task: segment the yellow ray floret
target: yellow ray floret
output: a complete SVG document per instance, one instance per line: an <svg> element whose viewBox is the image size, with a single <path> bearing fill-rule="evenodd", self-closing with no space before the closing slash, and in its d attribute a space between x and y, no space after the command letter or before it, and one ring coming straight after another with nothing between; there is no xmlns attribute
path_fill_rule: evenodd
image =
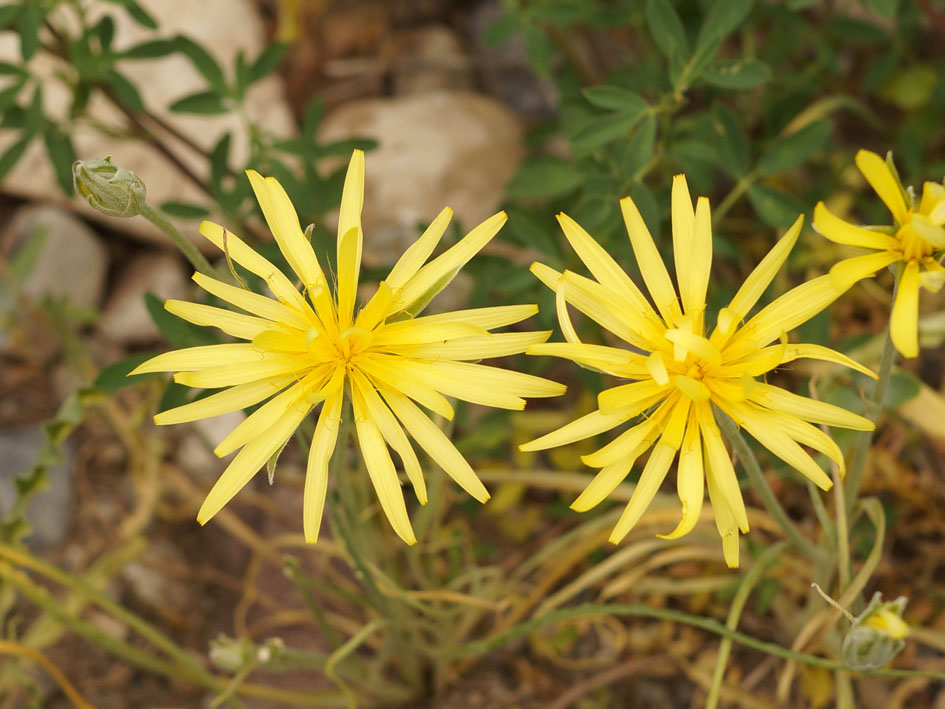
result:
<svg viewBox="0 0 945 709"><path fill-rule="evenodd" d="M893 216L892 227L864 227L851 224L836 216L821 202L816 205L814 213L814 227L826 238L837 243L870 250L875 253L845 259L831 268L831 276L838 282L852 282L894 265L898 272L898 285L890 319L890 336L897 350L908 358L918 356L918 311L920 286L934 292L940 289L945 279L940 275L943 270L940 262L945 243L945 185L925 181L920 199L903 189L890 157L885 160L875 153L860 149L856 156L856 165Z"/></svg>
<svg viewBox="0 0 945 709"><path fill-rule="evenodd" d="M529 345L528 354L560 356L628 380L599 394L597 410L520 447L527 452L584 440L636 419L635 423L598 450L582 457L584 463L600 470L571 507L584 512L602 501L622 482L640 458L649 452L630 500L610 537L616 544L635 527L677 459L676 488L683 509L679 524L659 536L672 539L685 535L697 524L706 492L712 506L725 560L730 567L739 564L739 534L748 532L748 519L736 474L717 422L718 415L730 417L768 450L825 489L832 481L806 449L822 452L843 470L843 458L835 442L816 425L871 430L873 423L842 408L787 392L758 379L799 356L830 361L872 374L842 354L818 345L788 343L785 334L827 307L858 278L865 276L872 264L854 264L840 279L822 275L789 291L751 316L752 311L795 245L804 220L800 216L746 280L710 329L704 321L712 252L711 216L708 200L700 197L694 208L684 176L675 177L672 193L672 236L675 255L675 285L635 204L629 197L620 202L633 253L652 300L652 305L614 260L579 225L564 214L557 218L569 242L590 271L592 278L534 263L531 271L556 294L556 311L566 342ZM582 343L570 320L569 307L575 308L628 344L627 349Z"/></svg>
<svg viewBox="0 0 945 709"><path fill-rule="evenodd" d="M276 180L251 170L246 173L269 229L292 272L289 276L230 231L210 222L201 223L200 232L226 255L227 260L262 278L274 298L258 294L198 273L193 280L206 291L243 312L182 301L167 301L166 309L193 324L213 327L244 342L195 347L157 355L131 373L173 372L178 383L221 391L156 415L157 424L183 423L259 405L257 409L223 439L214 450L220 457L236 452L199 510L198 521L204 525L268 462L275 459L304 419L320 407L309 451L303 498L303 528L306 541L317 541L329 482L328 468L338 444L345 399L350 399L361 456L382 510L397 535L409 544L415 543L394 452L421 505L428 501L423 472L414 442L468 493L483 503L490 496L470 465L422 408L449 419L454 415L448 397L510 409L523 409L527 397L558 396L565 386L540 378L477 363L481 360L519 353L545 342L551 332L492 332L497 328L517 323L538 312L535 305L508 305L421 316L423 308L498 231L507 219L503 212L490 217L442 254L430 259L453 214L447 207L406 251L361 310L355 309L363 243L361 216L364 200L364 155L355 150L347 172L340 208L337 238L337 285L334 294L286 192Z"/></svg>

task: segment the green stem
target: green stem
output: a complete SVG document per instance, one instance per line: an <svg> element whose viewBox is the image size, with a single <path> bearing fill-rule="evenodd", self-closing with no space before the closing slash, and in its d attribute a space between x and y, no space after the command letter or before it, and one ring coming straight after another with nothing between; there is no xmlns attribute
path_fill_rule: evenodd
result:
<svg viewBox="0 0 945 709"><path fill-rule="evenodd" d="M892 372L892 368L896 357L896 351L891 338L891 332L887 327L887 331L879 367L879 374L870 397L866 403L864 415L875 423L882 409L882 405ZM873 436L873 431L861 431L856 441L850 465L847 472L845 484L845 503L847 515L849 517L857 498L863 475L867 456ZM899 277L897 277L893 293L893 303L898 289Z"/></svg>
<svg viewBox="0 0 945 709"><path fill-rule="evenodd" d="M189 239L171 222L156 210L145 203L142 207L141 215L164 232L183 254L196 270L209 276L216 278L220 277L217 272Z"/></svg>
<svg viewBox="0 0 945 709"><path fill-rule="evenodd" d="M756 177L754 172L750 172L738 180L731 190L721 202L712 211L712 217L713 225L717 225L733 206L742 195L750 188L755 181Z"/></svg>
<svg viewBox="0 0 945 709"><path fill-rule="evenodd" d="M777 657L828 670L850 670L843 662L796 651L731 629L717 620L666 608L658 608L643 604L603 604L587 603L573 607L557 610L506 629L488 638L442 650L443 657L457 658L481 656L495 651L544 627L568 620L606 616L650 618L673 622L701 629L731 640L743 646ZM917 670L884 669L859 673L877 676L945 680L945 672Z"/></svg>
<svg viewBox="0 0 945 709"><path fill-rule="evenodd" d="M726 623L726 628L732 631L736 630L740 617L751 591L763 577L769 566L775 562L787 543L781 542L770 547L759 557L752 568L745 576L736 593L732 603ZM725 671L733 642L732 638L726 637L721 640L710 687L706 701L705 709L715 709L718 703Z"/></svg>
<svg viewBox="0 0 945 709"><path fill-rule="evenodd" d="M767 481L753 452L732 419L720 411L720 426L734 447L739 458L743 463L752 485L760 496L768 512L776 521L791 544L809 558L816 561L824 560L825 555L823 550L806 538L794 524L778 500Z"/></svg>

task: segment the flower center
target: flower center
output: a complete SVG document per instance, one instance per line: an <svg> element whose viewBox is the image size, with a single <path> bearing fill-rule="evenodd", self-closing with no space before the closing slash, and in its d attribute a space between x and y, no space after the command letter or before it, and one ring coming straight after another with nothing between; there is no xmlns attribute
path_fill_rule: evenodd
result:
<svg viewBox="0 0 945 709"><path fill-rule="evenodd" d="M929 256L933 253L934 249L933 245L923 238L915 227L913 212L910 210L908 219L899 229L896 234L896 238L900 243L904 260L920 260Z"/></svg>
<svg viewBox="0 0 945 709"><path fill-rule="evenodd" d="M336 344L336 348L338 353L339 358L349 363L371 346L373 342L373 336L372 332L361 328L351 327L341 333Z"/></svg>

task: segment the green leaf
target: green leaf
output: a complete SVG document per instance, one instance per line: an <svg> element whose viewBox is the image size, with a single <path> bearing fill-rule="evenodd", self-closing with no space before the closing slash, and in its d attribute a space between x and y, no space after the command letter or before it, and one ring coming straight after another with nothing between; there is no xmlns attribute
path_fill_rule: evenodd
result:
<svg viewBox="0 0 945 709"><path fill-rule="evenodd" d="M551 64L554 53L554 45L541 28L533 24L525 24L522 30L525 50L534 71L541 76L548 76L551 71Z"/></svg>
<svg viewBox="0 0 945 709"><path fill-rule="evenodd" d="M571 142L574 148L584 150L595 150L622 136L626 136L633 127L642 119L646 112L646 107L637 113L612 113L590 119L579 127L572 137Z"/></svg>
<svg viewBox="0 0 945 709"><path fill-rule="evenodd" d="M212 150L210 156L210 183L217 192L223 192L223 180L229 174L228 163L231 141L231 133L227 132L216 144Z"/></svg>
<svg viewBox="0 0 945 709"><path fill-rule="evenodd" d="M165 310L162 301L156 296L149 292L144 295L144 301L147 309L155 325L168 342L175 348L183 348L202 345L215 344L219 341L207 331L197 327L181 319Z"/></svg>
<svg viewBox="0 0 945 709"><path fill-rule="evenodd" d="M583 175L572 163L556 158L543 156L528 161L522 164L506 188L507 194L511 199L549 199L571 193L583 183Z"/></svg>
<svg viewBox="0 0 945 709"><path fill-rule="evenodd" d="M0 7L0 30L4 30L15 21L22 10L23 5L18 3L11 3Z"/></svg>
<svg viewBox="0 0 945 709"><path fill-rule="evenodd" d="M123 0L122 4L124 5L127 12L138 24L148 29L154 30L158 29L158 22L135 0Z"/></svg>
<svg viewBox="0 0 945 709"><path fill-rule="evenodd" d="M173 41L165 39L157 39L155 40L145 41L117 54L117 58L132 60L160 58L174 53L178 49Z"/></svg>
<svg viewBox="0 0 945 709"><path fill-rule="evenodd" d="M177 201L166 201L159 205L160 210L171 216L186 219L202 219L212 214L209 210L202 206L195 204Z"/></svg>
<svg viewBox="0 0 945 709"><path fill-rule="evenodd" d="M633 114L645 110L648 106L647 102L637 93L621 87L612 85L598 85L583 89L582 92L587 100L592 104L600 108Z"/></svg>
<svg viewBox="0 0 945 709"><path fill-rule="evenodd" d="M516 15L509 13L501 16L487 28L483 34L482 39L483 45L488 48L492 48L497 47L507 41L521 29L521 23L520 18Z"/></svg>
<svg viewBox="0 0 945 709"><path fill-rule="evenodd" d="M317 96L310 100L306 106L303 118L301 130L301 135L312 139L316 134L319 126L324 117L325 107L324 99Z"/></svg>
<svg viewBox="0 0 945 709"><path fill-rule="evenodd" d="M102 50L109 50L113 42L115 31L115 26L114 21L110 15L105 15L99 21L91 30L94 35L98 37Z"/></svg>
<svg viewBox="0 0 945 709"><path fill-rule="evenodd" d="M898 371L893 373L890 377L884 399L884 408L893 409L897 408L919 394L921 389L921 383L913 374L903 371Z"/></svg>
<svg viewBox="0 0 945 709"><path fill-rule="evenodd" d="M724 0L711 3L699 33L696 45L696 53L710 52L714 54L719 44L745 20L751 9L754 0Z"/></svg>
<svg viewBox="0 0 945 709"><path fill-rule="evenodd" d="M169 106L169 110L178 113L188 113L204 115L211 115L227 113L229 110L223 103L222 98L213 90L194 93L179 99Z"/></svg>
<svg viewBox="0 0 945 709"><path fill-rule="evenodd" d="M757 162L757 169L758 173L765 176L774 174L784 171L802 163L826 144L832 131L832 122L828 119L822 119L809 124L796 132L777 140L768 147Z"/></svg>
<svg viewBox="0 0 945 709"><path fill-rule="evenodd" d="M264 49L249 68L249 84L255 83L275 70L282 62L289 47L288 43L282 42L273 42Z"/></svg>
<svg viewBox="0 0 945 709"><path fill-rule="evenodd" d="M40 45L39 31L45 16L45 11L39 2L32 1L22 4L18 16L18 29L21 47L21 55L24 60L31 59Z"/></svg>
<svg viewBox="0 0 945 709"><path fill-rule="evenodd" d="M143 374L127 377L128 373L144 362L159 353L153 352L139 353L131 355L105 366L98 374L93 383L94 388L104 393L111 394L121 389L135 384L144 379L155 376L155 374Z"/></svg>
<svg viewBox="0 0 945 709"><path fill-rule="evenodd" d="M26 84L26 79L18 81L0 91L0 112L2 112L14 103Z"/></svg>
<svg viewBox="0 0 945 709"><path fill-rule="evenodd" d="M13 168L22 156L33 136L28 134L24 134L10 146L7 149L0 157L0 179L3 179Z"/></svg>
<svg viewBox="0 0 945 709"><path fill-rule="evenodd" d="M718 166L733 177L739 179L748 172L750 161L748 139L736 115L719 103L712 114L712 127L717 139L714 143Z"/></svg>
<svg viewBox="0 0 945 709"><path fill-rule="evenodd" d="M702 78L706 83L725 89L742 90L754 88L768 80L771 76L771 72L767 65L760 61L752 59L744 59L742 60L729 60L717 62L703 73Z"/></svg>
<svg viewBox="0 0 945 709"><path fill-rule="evenodd" d="M71 196L74 190L72 171L72 166L77 158L76 152L71 138L55 127L51 127L43 132L43 137L48 156L55 170L58 183L65 194Z"/></svg>
<svg viewBox="0 0 945 709"><path fill-rule="evenodd" d="M144 112L146 109L140 94L134 84L123 75L115 70L109 70L104 77L104 80L112 90L117 98L129 108L138 112Z"/></svg>
<svg viewBox="0 0 945 709"><path fill-rule="evenodd" d="M683 25L673 5L667 0L647 0L645 16L650 33L654 41L666 57L681 59L689 56L689 46Z"/></svg>
<svg viewBox="0 0 945 709"><path fill-rule="evenodd" d="M46 122L43 112L43 99L41 86L37 85L34 89L29 107L28 107L24 116L23 126L26 133L32 136L39 134L42 130Z"/></svg>
<svg viewBox="0 0 945 709"><path fill-rule="evenodd" d="M632 137L627 143L624 149L623 156L620 161L622 174L629 178L635 177L637 172L648 162L654 153L657 127L655 116L649 112Z"/></svg>
<svg viewBox="0 0 945 709"><path fill-rule="evenodd" d="M661 233L661 209L652 193L645 183L639 182L630 190L630 196L637 207L649 231L658 238Z"/></svg>
<svg viewBox="0 0 945 709"><path fill-rule="evenodd" d="M894 20L897 14L899 4L899 0L863 0L863 5L874 13L887 20Z"/></svg>
<svg viewBox="0 0 945 709"><path fill-rule="evenodd" d="M209 52L191 39L183 35L178 35L174 39L177 48L189 58L198 72L205 77L218 95L227 93L226 81L222 70L217 62Z"/></svg>
<svg viewBox="0 0 945 709"><path fill-rule="evenodd" d="M761 184L755 184L748 188L747 196L754 210L765 223L773 227L782 229L791 225L803 211L803 207L788 195L774 188Z"/></svg>
<svg viewBox="0 0 945 709"><path fill-rule="evenodd" d="M7 62L0 62L0 75L10 75L29 76L29 72L23 67Z"/></svg>

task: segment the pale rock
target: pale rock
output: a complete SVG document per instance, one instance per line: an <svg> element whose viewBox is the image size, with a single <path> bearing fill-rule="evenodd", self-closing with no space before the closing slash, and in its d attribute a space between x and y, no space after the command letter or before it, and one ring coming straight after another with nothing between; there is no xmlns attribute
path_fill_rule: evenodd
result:
<svg viewBox="0 0 945 709"><path fill-rule="evenodd" d="M64 540L72 523L74 490L73 473L75 462L75 452L73 444L68 439L61 447L64 460L48 469L49 484L32 498L27 508L27 520L33 530L25 540L32 549L46 549L57 545ZM35 426L0 429L0 460L4 461L0 467L0 519L11 511L17 499L15 478L30 470L45 445L46 439L42 430Z"/></svg>
<svg viewBox="0 0 945 709"><path fill-rule="evenodd" d="M147 40L184 34L199 43L217 59L227 76L231 76L236 55L241 49L251 62L265 47L263 27L253 0L137 0L159 22L157 33L137 25L116 3L89 3L89 22L94 24L101 15L110 14L115 21L114 49L118 52ZM138 89L149 111L209 151L226 132L232 133L230 165L242 166L250 152L249 136L239 111L213 116L173 114L166 109L179 98L207 89L207 82L184 56L176 54L158 59L119 61L118 68ZM79 159L92 159L112 155L114 163L135 172L147 185L148 201L153 207L169 200L209 204L209 199L158 151L139 140L117 139L95 130L87 119L75 123L73 138ZM12 172L4 177L4 190L30 198L67 200L60 192L42 140L34 140ZM296 132L281 80L273 74L250 88L242 104L246 114L266 132L287 136ZM41 79L45 114L54 120L67 118L72 95L55 74L71 70L47 52L39 51L30 62L30 72ZM167 242L163 233L143 218L125 219L106 217L89 207L85 201L76 196L69 205L121 231L154 241ZM200 176L206 177L210 168L206 159L165 134L159 127L148 125L173 147L180 160ZM92 118L105 125L124 126L127 119L96 91L88 109ZM0 33L0 61L19 63L19 38L15 32ZM206 240L198 237L194 220L172 220L201 248L208 248ZM17 137L13 130L0 132L0 155ZM70 8L61 3L56 14L63 23L69 18Z"/></svg>
<svg viewBox="0 0 945 709"><path fill-rule="evenodd" d="M392 55L391 68L394 95L400 96L445 89L471 89L474 85L471 59L465 50L459 37L448 27L441 25L428 25L406 31L395 36L384 52Z"/></svg>
<svg viewBox="0 0 945 709"><path fill-rule="evenodd" d="M366 265L392 264L419 235L418 226L429 224L446 205L454 210L454 224L457 220L466 232L496 212L503 198L505 186L515 172L524 153L521 123L507 108L489 97L466 91L440 91L393 98L366 99L343 104L326 117L321 129L321 138L327 142L356 136L376 138L381 145L367 155L365 197L362 219L365 233L363 258Z"/></svg>
<svg viewBox="0 0 945 709"><path fill-rule="evenodd" d="M108 252L100 238L85 222L60 208L52 205L23 206L13 217L0 239L0 253L8 260L14 259L26 249L36 248L31 240L42 240L37 252L28 258L33 264L21 286L23 294L37 302L50 298L64 298L74 307L87 308L98 308L103 294L108 263Z"/></svg>
<svg viewBox="0 0 945 709"><path fill-rule="evenodd" d="M185 299L189 282L185 274L182 260L172 253L146 252L135 257L122 272L105 305L99 324L99 331L114 342L124 344L137 344L151 342L162 337L149 314L144 302L144 295L150 292L162 300L172 299Z"/></svg>
<svg viewBox="0 0 945 709"><path fill-rule="evenodd" d="M244 411L235 411L210 418L200 419L190 424L191 431L183 440L177 451L176 460L183 469L201 479L207 481L216 479L226 466L227 462L218 458L212 451L222 440L246 418Z"/></svg>

